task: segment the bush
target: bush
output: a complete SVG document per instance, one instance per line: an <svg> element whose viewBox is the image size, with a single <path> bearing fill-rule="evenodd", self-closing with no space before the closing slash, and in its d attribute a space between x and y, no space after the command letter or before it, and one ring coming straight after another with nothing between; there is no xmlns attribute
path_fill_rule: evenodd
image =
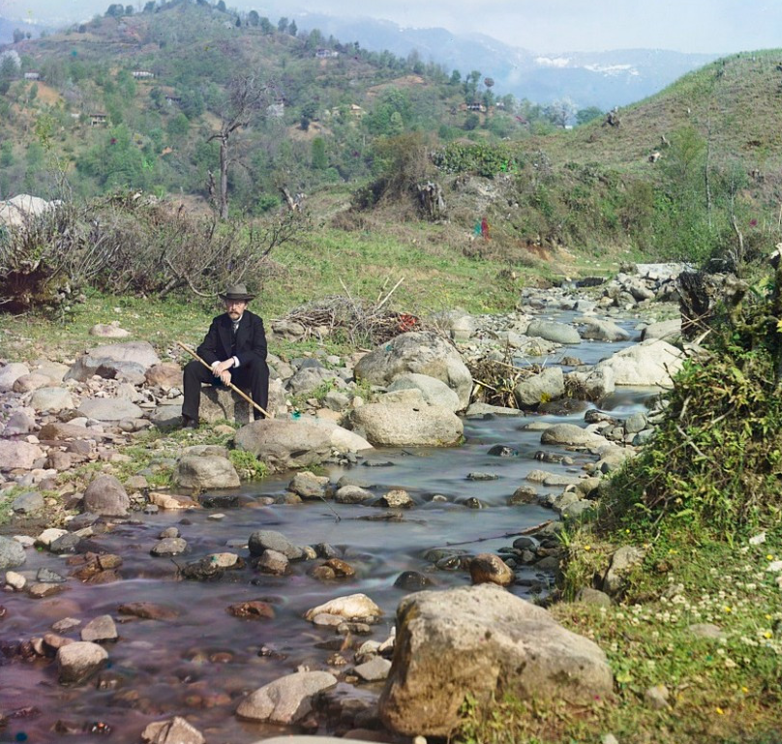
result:
<svg viewBox="0 0 782 744"><path fill-rule="evenodd" d="M778 523L782 502L782 449L779 444L782 431L782 403L780 385L782 338L777 318L780 304L776 292L747 301L718 327L712 327L708 352L701 358L687 362L677 377L656 435L640 456L613 478L603 505L602 522L610 527L620 527L642 532L648 537L652 529L673 525L712 530L721 538L729 539L747 529Z"/></svg>
<svg viewBox="0 0 782 744"><path fill-rule="evenodd" d="M270 265L269 256L272 250L295 238L307 223L306 217L298 212L286 211L247 226L238 222L219 223L215 217L190 216L181 209L174 212L164 202L134 194L116 196L79 207L73 204L64 204L28 222L20 228L9 230L4 239L0 238L0 294L4 299L1 309L15 311L56 303L72 291L89 287L115 294L131 293L163 297L177 290L187 289L201 296L213 296L218 288L240 280L259 288Z"/></svg>

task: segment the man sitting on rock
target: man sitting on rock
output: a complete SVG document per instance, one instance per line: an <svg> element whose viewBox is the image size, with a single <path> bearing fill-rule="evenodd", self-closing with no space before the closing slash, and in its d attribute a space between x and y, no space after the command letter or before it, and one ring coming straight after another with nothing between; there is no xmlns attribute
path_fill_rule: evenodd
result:
<svg viewBox="0 0 782 744"><path fill-rule="evenodd" d="M184 368L184 402L182 410L182 425L187 428L196 428L199 422L200 388L202 383L219 384L232 383L241 388L249 388L254 402L266 410L268 400L269 370L266 362L267 346L263 323L260 317L246 309L248 304L256 296L248 294L245 284L236 284L219 296L224 301L225 313L214 318L202 343L196 352L211 368L211 372L198 361L190 361ZM259 419L263 415L256 411L255 417Z"/></svg>

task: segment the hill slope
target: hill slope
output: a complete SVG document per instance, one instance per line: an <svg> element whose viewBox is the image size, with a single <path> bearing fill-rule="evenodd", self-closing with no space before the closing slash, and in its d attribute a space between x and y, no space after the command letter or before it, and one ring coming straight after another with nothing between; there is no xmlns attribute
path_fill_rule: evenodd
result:
<svg viewBox="0 0 782 744"><path fill-rule="evenodd" d="M219 146L214 136L232 115L232 82L252 77L262 93L231 138L231 156L241 166L231 168L229 186L235 203L245 209L260 210L277 204L281 186L293 193L369 175L374 167L372 140L416 129L452 137L472 119L476 125L496 122L504 135L523 129L509 112L492 108L491 114L467 112L464 101L478 95L476 80L472 92L435 65L408 62L389 53L373 54L314 32L298 34L294 28L277 28L258 15L238 16L207 5L176 2L142 13L105 16L46 38L19 42L11 48L21 56L22 69L12 70L0 100L0 133L4 148L0 195L24 191L47 192L47 152L56 154L77 192L87 196L120 187L208 195L210 177L219 182ZM475 137L493 136L488 128L474 133ZM483 99L494 96L483 88ZM36 74L39 80L21 79Z"/></svg>

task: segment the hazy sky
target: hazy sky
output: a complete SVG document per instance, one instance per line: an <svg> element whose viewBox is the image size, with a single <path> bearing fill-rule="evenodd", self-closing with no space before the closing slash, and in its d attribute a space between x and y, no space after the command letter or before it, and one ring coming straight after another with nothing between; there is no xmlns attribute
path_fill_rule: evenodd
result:
<svg viewBox="0 0 782 744"><path fill-rule="evenodd" d="M417 0L313 0L310 4L313 10L328 9L335 13L384 17L406 26L442 26L456 32L480 31L508 43L535 51L589 51L628 48L656 48L690 52L727 52L782 47L782 0Z"/></svg>
<svg viewBox="0 0 782 744"><path fill-rule="evenodd" d="M481 32L510 44L538 52L589 51L629 48L667 49L688 52L723 53L782 47L782 0L285 0L226 0L226 4L248 10L253 8L275 20L282 14L293 16L296 9L333 15L368 16L388 19L404 26L440 26L457 33ZM49 14L81 20L104 10L113 0L0 0L0 15L44 21ZM140 0L123 0L136 5Z"/></svg>

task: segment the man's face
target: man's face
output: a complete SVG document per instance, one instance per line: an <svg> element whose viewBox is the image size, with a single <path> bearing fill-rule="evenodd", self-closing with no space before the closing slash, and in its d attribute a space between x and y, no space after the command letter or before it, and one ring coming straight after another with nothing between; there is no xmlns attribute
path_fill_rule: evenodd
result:
<svg viewBox="0 0 782 744"><path fill-rule="evenodd" d="M247 301L231 300L225 300L224 303L226 312L233 321L237 320L241 317L247 306Z"/></svg>

